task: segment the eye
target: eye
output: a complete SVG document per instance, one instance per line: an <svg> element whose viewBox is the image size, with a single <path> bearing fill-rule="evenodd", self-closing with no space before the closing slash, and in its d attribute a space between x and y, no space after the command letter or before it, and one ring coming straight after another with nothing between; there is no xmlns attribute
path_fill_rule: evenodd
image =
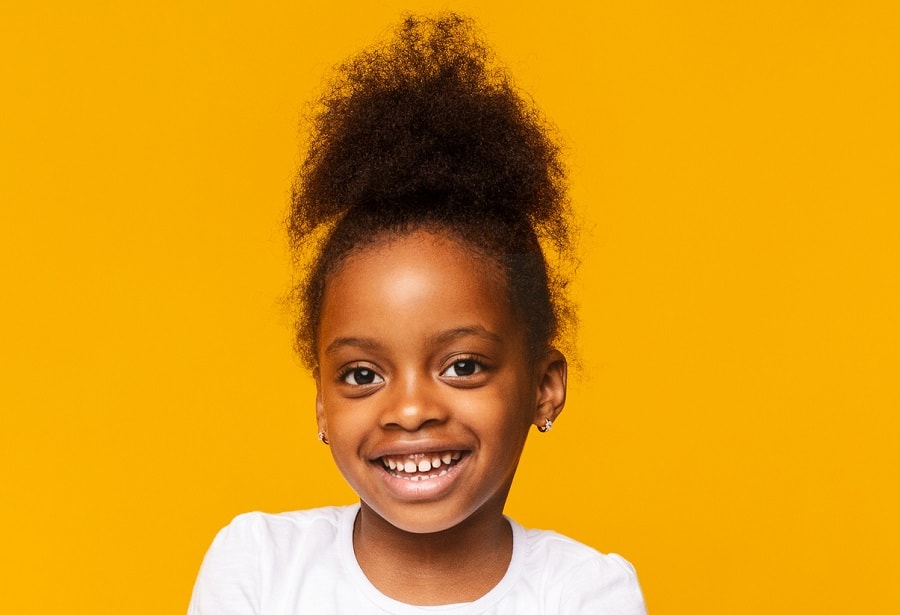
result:
<svg viewBox="0 0 900 615"><path fill-rule="evenodd" d="M483 365L475 359L469 358L465 358L455 361L440 374L443 376L453 378L462 378L472 376L482 371Z"/></svg>
<svg viewBox="0 0 900 615"><path fill-rule="evenodd" d="M341 380L348 384L356 386L363 386L382 383L384 379L370 368L361 366L352 367L341 374Z"/></svg>

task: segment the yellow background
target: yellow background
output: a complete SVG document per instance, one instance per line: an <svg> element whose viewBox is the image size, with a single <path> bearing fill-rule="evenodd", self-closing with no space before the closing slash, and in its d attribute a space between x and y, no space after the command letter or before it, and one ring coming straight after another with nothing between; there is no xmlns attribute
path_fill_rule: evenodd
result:
<svg viewBox="0 0 900 615"><path fill-rule="evenodd" d="M900 604L898 441L900 434L900 178L900 17L896 2L554 2L533 4L472 2L150 2L3 2L0 11L0 396L0 571L3 613L182 614L202 555L217 529L241 511L292 509L353 501L315 432L311 383L291 353L289 319L278 301L292 283L281 222L298 153L298 118L328 68L390 29L404 9L456 8L476 17L500 56L566 136L573 171L573 195L589 228L576 298L581 307L582 376L572 383L570 404L552 434L532 436L508 508L525 525L553 528L636 563L652 614L888 613Z"/></svg>

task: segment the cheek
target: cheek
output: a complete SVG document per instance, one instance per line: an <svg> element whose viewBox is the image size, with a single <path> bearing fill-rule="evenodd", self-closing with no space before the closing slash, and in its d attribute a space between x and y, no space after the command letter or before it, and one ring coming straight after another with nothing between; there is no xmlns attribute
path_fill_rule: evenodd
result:
<svg viewBox="0 0 900 615"><path fill-rule="evenodd" d="M337 467L346 480L355 489L359 489L359 483L354 477L358 475L365 466L361 466L362 458L360 452L360 448L366 436L367 431L360 428L352 422L337 419L333 417L329 425L330 453Z"/></svg>
<svg viewBox="0 0 900 615"><path fill-rule="evenodd" d="M332 440L339 440L345 442L358 439L361 433L365 432L367 428L364 419L366 412L364 407L357 403L351 407L347 407L347 400L339 398L330 399L326 397L324 403L324 417L329 429L329 435Z"/></svg>
<svg viewBox="0 0 900 615"><path fill-rule="evenodd" d="M529 399L521 387L511 386L501 386L479 391L473 391L462 400L457 402L457 410L473 425L478 425L485 430L509 434L511 429L518 427L526 428L530 424Z"/></svg>

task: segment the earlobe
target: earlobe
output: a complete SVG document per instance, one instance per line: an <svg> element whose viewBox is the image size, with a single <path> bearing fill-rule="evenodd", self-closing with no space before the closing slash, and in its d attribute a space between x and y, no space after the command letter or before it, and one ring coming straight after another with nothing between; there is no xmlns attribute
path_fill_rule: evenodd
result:
<svg viewBox="0 0 900 615"><path fill-rule="evenodd" d="M565 404L567 384L567 362L563 354L555 349L550 349L540 364L539 378L534 423L540 431L547 431L560 414Z"/></svg>

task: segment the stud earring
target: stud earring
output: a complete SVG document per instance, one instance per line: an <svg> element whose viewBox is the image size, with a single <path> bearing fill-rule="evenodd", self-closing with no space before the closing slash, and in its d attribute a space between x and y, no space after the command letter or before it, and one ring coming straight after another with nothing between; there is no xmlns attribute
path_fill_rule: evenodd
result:
<svg viewBox="0 0 900 615"><path fill-rule="evenodd" d="M317 436L320 442L321 441L324 445L329 445L330 443L324 431L320 431Z"/></svg>
<svg viewBox="0 0 900 615"><path fill-rule="evenodd" d="M538 431L542 433L548 432L553 426L553 421L548 418L546 418L544 422L543 426L537 426Z"/></svg>

